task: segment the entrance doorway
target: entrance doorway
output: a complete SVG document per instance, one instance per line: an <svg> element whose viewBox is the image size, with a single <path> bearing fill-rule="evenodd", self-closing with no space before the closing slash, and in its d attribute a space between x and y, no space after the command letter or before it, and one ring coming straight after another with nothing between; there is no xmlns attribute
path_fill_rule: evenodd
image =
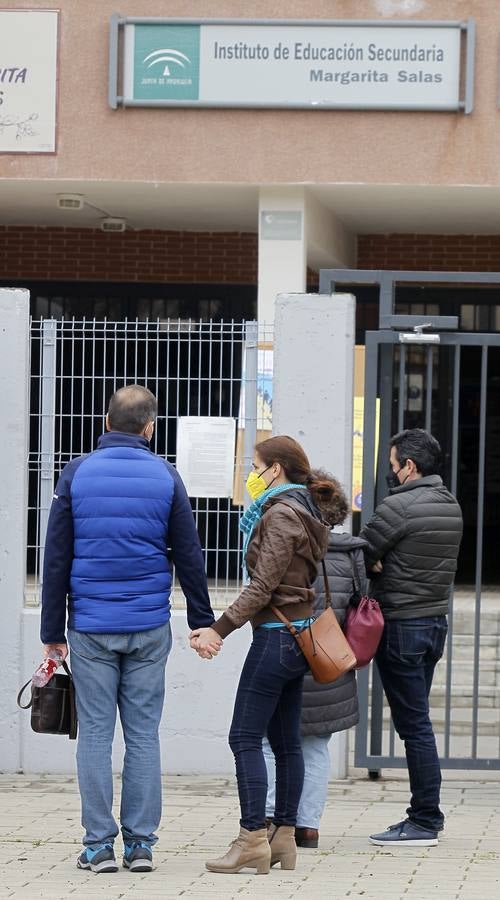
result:
<svg viewBox="0 0 500 900"><path fill-rule="evenodd" d="M479 289L472 288L465 304L463 294L455 302L469 311L439 306L429 309L426 294L427 283L447 284L464 281L490 282L499 289L500 274L357 272L322 272L321 289L324 293L337 284L357 295L357 279L365 286L375 284L378 297L378 328L364 333L366 350L364 404L362 521L366 521L386 493L390 435L407 427L421 427L433 432L443 446L443 479L462 505L465 527L454 594L450 594L449 632L444 661L437 669L429 701L443 768L499 769L498 610L498 591L485 588L486 583L500 584L500 563L497 551L500 481L498 470L500 415L500 334L495 327L494 304L489 303L488 316L478 298ZM356 734L355 762L376 777L382 766L405 767L404 749L391 723L376 666L359 672L360 721ZM422 277L418 312L410 302L403 308L399 288ZM464 315L468 325L489 324L489 331L460 329L460 315ZM377 397L380 401L380 444L377 458Z"/></svg>
<svg viewBox="0 0 500 900"><path fill-rule="evenodd" d="M378 329L381 315L397 318L425 322L440 317L456 317L458 333L500 334L500 275L489 273L402 273L341 270L322 271L321 291L331 290L333 283L356 296L356 343L366 345L366 332ZM478 478L478 444L480 400L481 347L462 344L458 404L458 449L456 493L464 511L465 528L457 575L457 585L473 584L475 578ZM402 419L405 427L427 427L441 443L444 453L443 479L451 487L451 431L453 368L453 353L444 347L433 355L430 413L425 413L430 380L430 371L424 346L412 345L406 348L405 398ZM495 550L500 523L500 352L491 345L488 355L486 410L486 427L484 505L483 584L500 585L500 554ZM394 350L389 425L390 435L399 430L398 399L399 348ZM383 308L383 278L391 278L391 309ZM384 462L388 461L388 449L381 434L381 454L385 453ZM381 499L385 486L385 481L378 486L376 498Z"/></svg>

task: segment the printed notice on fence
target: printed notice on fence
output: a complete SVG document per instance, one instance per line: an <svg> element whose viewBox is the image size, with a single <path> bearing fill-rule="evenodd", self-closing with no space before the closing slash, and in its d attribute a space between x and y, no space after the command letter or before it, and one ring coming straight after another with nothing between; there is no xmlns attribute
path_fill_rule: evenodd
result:
<svg viewBox="0 0 500 900"><path fill-rule="evenodd" d="M177 460L176 467L184 482L189 497L212 498L227 498L232 497L234 469L236 420L228 417L202 417L187 416L179 418L177 434Z"/></svg>

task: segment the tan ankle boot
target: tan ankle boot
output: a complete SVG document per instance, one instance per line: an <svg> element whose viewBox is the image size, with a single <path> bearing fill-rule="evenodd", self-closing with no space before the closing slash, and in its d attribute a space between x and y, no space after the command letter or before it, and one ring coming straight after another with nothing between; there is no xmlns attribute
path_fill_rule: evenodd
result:
<svg viewBox="0 0 500 900"><path fill-rule="evenodd" d="M292 826L278 826L271 824L268 830L268 838L271 850L271 867L279 862L281 865L281 869L294 870L296 865L297 849L295 839L295 828Z"/></svg>
<svg viewBox="0 0 500 900"><path fill-rule="evenodd" d="M239 873L244 868L256 868L256 874L269 874L271 859L271 851L267 836L267 829L263 828L255 831L249 831L241 826L238 838L234 841L226 854L222 857L205 863L207 869L212 872L231 874Z"/></svg>

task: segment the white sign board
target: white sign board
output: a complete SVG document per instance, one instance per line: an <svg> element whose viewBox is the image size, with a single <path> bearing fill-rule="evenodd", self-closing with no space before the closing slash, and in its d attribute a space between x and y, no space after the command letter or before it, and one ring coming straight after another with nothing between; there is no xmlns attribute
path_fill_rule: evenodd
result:
<svg viewBox="0 0 500 900"><path fill-rule="evenodd" d="M0 10L0 152L14 153L55 153L56 143L57 50L58 46L58 12L54 10Z"/></svg>
<svg viewBox="0 0 500 900"><path fill-rule="evenodd" d="M363 22L253 23L233 21L143 20L128 24L125 18L123 103L141 105L309 107L341 109L410 109L455 110L460 108L460 70L462 27L460 23Z"/></svg>
<svg viewBox="0 0 500 900"><path fill-rule="evenodd" d="M189 497L219 498L232 496L234 471L236 420L228 417L205 417L185 416L178 419L176 467L184 482Z"/></svg>

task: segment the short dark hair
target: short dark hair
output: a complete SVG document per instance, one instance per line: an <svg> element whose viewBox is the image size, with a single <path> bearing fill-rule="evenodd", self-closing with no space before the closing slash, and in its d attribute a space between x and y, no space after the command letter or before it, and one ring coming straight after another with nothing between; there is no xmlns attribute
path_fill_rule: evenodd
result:
<svg viewBox="0 0 500 900"><path fill-rule="evenodd" d="M117 390L112 396L109 403L108 414L109 427L113 431L124 432L134 434L140 434L148 423L156 418L157 412L157 402L155 396L145 387L138 385L128 385Z"/></svg>
<svg viewBox="0 0 500 900"><path fill-rule="evenodd" d="M440 470L442 453L440 444L433 435L423 429L422 428L407 429L396 434L390 439L390 448L394 447L399 465L403 468L408 458L414 462L418 472L423 476L435 474Z"/></svg>

